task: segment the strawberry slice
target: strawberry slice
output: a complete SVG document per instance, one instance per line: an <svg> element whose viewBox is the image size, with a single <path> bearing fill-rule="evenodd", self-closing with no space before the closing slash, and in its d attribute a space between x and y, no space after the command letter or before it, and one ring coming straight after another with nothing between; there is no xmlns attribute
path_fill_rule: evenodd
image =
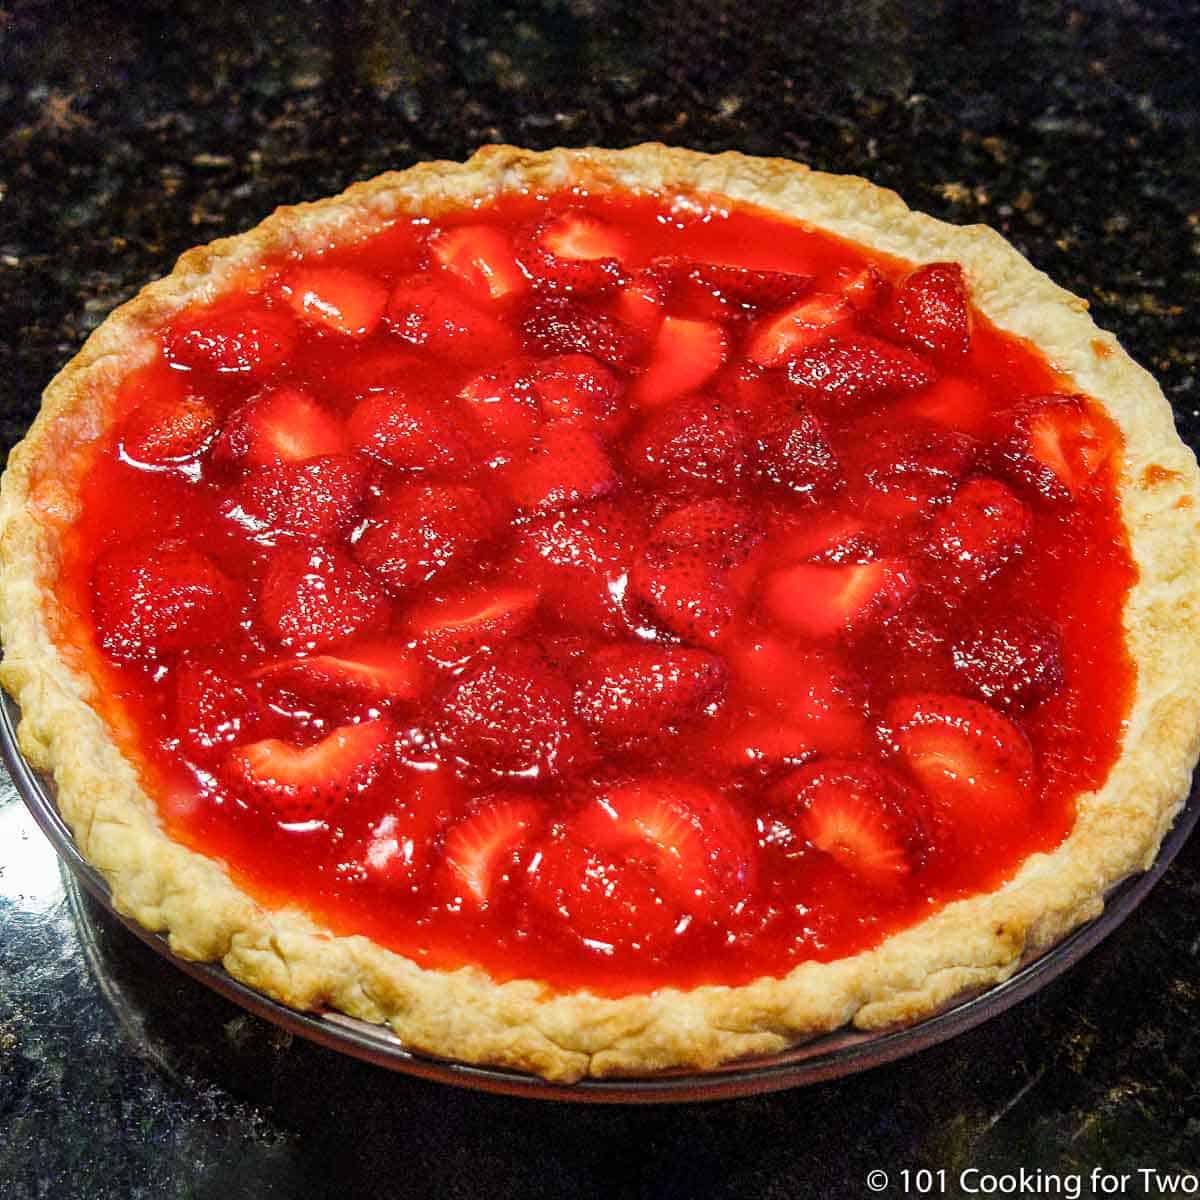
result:
<svg viewBox="0 0 1200 1200"><path fill-rule="evenodd" d="M391 611L384 591L337 546L305 545L280 548L272 557L261 587L259 606L261 622L279 644L310 650L331 646L361 634L380 632L387 624Z"/></svg>
<svg viewBox="0 0 1200 1200"><path fill-rule="evenodd" d="M1025 710L1060 692L1064 679L1062 640L1057 628L1047 619L1025 615L1007 617L992 625L970 631L956 638L950 648L954 669L983 699L1007 712Z"/></svg>
<svg viewBox="0 0 1200 1200"><path fill-rule="evenodd" d="M479 584L423 602L410 612L405 621L405 628L424 650L440 662L456 662L487 646L496 645L524 631L531 623L537 611L541 596L539 589L520 583L507 583L502 580Z"/></svg>
<svg viewBox="0 0 1200 1200"><path fill-rule="evenodd" d="M1021 555L1032 528L1032 517L1027 505L997 480L978 478L969 480L958 489L946 510L938 518L923 548L928 557L941 566L945 579L956 591L966 591L981 585L993 577L1009 562Z"/></svg>
<svg viewBox="0 0 1200 1200"><path fill-rule="evenodd" d="M553 357L539 363L531 382L532 391L546 420L563 420L612 432L614 424L621 421L623 416L616 409L621 390L621 381L612 369L586 354L568 354Z"/></svg>
<svg viewBox="0 0 1200 1200"><path fill-rule="evenodd" d="M647 556L659 559L673 557L679 552L701 555L714 569L725 571L742 562L762 537L761 523L755 510L748 505L721 498L711 498L692 502L665 513L653 529L647 545Z"/></svg>
<svg viewBox="0 0 1200 1200"><path fill-rule="evenodd" d="M1078 395L1064 396L1054 395L1029 399L998 418L998 460L1005 475L1050 502L1066 503L1084 492L1104 466L1120 452L1120 438L1115 429L1096 416L1088 399Z"/></svg>
<svg viewBox="0 0 1200 1200"><path fill-rule="evenodd" d="M387 639L370 639L339 647L336 652L289 658L270 663L252 672L253 676L306 698L320 699L327 694L360 699L408 701L417 698L423 690L424 681L420 661L405 647Z"/></svg>
<svg viewBox="0 0 1200 1200"><path fill-rule="evenodd" d="M751 445L751 434L745 417L729 402L705 395L696 395L654 410L641 429L631 438L626 450L627 463L630 469L646 481L665 487L685 485L691 479L722 487L733 485L746 468Z"/></svg>
<svg viewBox="0 0 1200 1200"><path fill-rule="evenodd" d="M638 378L631 391L631 402L646 408L657 408L698 389L717 373L724 363L729 348L721 326L712 322L666 316L659 326L645 373Z"/></svg>
<svg viewBox="0 0 1200 1200"><path fill-rule="evenodd" d="M889 706L887 716L894 743L903 761L924 789L947 806L950 817L964 829L992 837L1025 826L1034 800L1035 768L1033 751L1024 731L989 705L954 694L923 692L900 697Z"/></svg>
<svg viewBox="0 0 1200 1200"><path fill-rule="evenodd" d="M745 348L746 357L764 367L780 366L841 328L854 316L855 310L842 295L817 291L780 312L762 319L755 327Z"/></svg>
<svg viewBox="0 0 1200 1200"><path fill-rule="evenodd" d="M889 287L884 278L874 266L869 265L858 269L848 267L839 269L834 278L831 290L843 295L858 312L868 312L876 307L889 294Z"/></svg>
<svg viewBox="0 0 1200 1200"><path fill-rule="evenodd" d="M518 294L528 288L528 279L521 269L508 238L501 230L485 225L464 225L432 233L429 244L433 255L441 265L464 282L475 295L492 300L498 300Z"/></svg>
<svg viewBox="0 0 1200 1200"><path fill-rule="evenodd" d="M356 401L369 393L397 388L405 389L425 365L419 352L409 347L374 338L365 345L355 348L355 353L339 358L336 371L329 374L322 381L323 394L343 408L348 408Z"/></svg>
<svg viewBox="0 0 1200 1200"><path fill-rule="evenodd" d="M250 467L260 467L282 462L299 462L327 455L340 454L348 448L346 434L339 420L305 391L289 386L268 391L252 398L234 412L223 430L216 453Z"/></svg>
<svg viewBox="0 0 1200 1200"><path fill-rule="evenodd" d="M279 293L300 319L349 338L363 339L373 333L381 320L389 298L388 288L381 280L361 272L345 268L324 266L302 266L290 270L279 283Z"/></svg>
<svg viewBox="0 0 1200 1200"><path fill-rule="evenodd" d="M258 714L258 706L252 694L245 686L212 663L196 660L181 662L176 675L175 694L176 723L187 746L196 751L205 752L240 741L251 728Z"/></svg>
<svg viewBox="0 0 1200 1200"><path fill-rule="evenodd" d="M372 499L367 512L367 521L352 550L356 559L376 574L392 592L400 592L429 580L442 571L465 560L483 542L497 532L500 513L476 488L463 485L425 485L403 482L391 486Z"/></svg>
<svg viewBox="0 0 1200 1200"><path fill-rule="evenodd" d="M172 366L181 369L245 375L255 379L266 377L290 355L298 336L296 322L288 312L268 307L261 299L240 297L181 314L164 333L164 354Z"/></svg>
<svg viewBox="0 0 1200 1200"><path fill-rule="evenodd" d="M628 253L627 238L621 230L587 213L577 210L568 210L549 219L537 228L522 253L524 263L537 282L544 287L584 294L596 294L612 288L622 280L622 263Z"/></svg>
<svg viewBox="0 0 1200 1200"><path fill-rule="evenodd" d="M787 379L802 395L835 403L839 406L860 406L931 385L936 378L936 372L930 363L904 348L867 334L858 333L844 335L839 333L816 344L801 348L787 363Z"/></svg>
<svg viewBox="0 0 1200 1200"><path fill-rule="evenodd" d="M567 421L550 421L534 436L525 455L516 460L507 474L509 492L519 507L526 510L568 508L588 503L613 490L617 483L617 476L598 438L591 432Z"/></svg>
<svg viewBox="0 0 1200 1200"><path fill-rule="evenodd" d="M830 758L807 764L780 781L770 794L786 813L786 822L797 836L870 886L888 890L899 887L920 864L925 847L916 796L896 777L884 769L860 760Z"/></svg>
<svg viewBox="0 0 1200 1200"><path fill-rule="evenodd" d="M840 483L842 478L840 465L833 451L824 423L806 407L785 406L776 409L767 416L759 427L754 446L758 474L772 483L799 494L829 491Z"/></svg>
<svg viewBox="0 0 1200 1200"><path fill-rule="evenodd" d="M393 289L387 308L387 322L393 334L410 345L423 348L431 353L461 361L482 361L505 358L512 350L511 336L505 324L496 317L448 289L441 281L429 274L406 277Z"/></svg>
<svg viewBox="0 0 1200 1200"><path fill-rule="evenodd" d="M235 587L215 563L185 540L147 538L117 545L99 555L93 574L93 614L103 650L114 659L125 660L166 655L198 645L222 643L235 627Z"/></svg>
<svg viewBox="0 0 1200 1200"><path fill-rule="evenodd" d="M692 720L715 708L722 700L725 684L725 668L718 656L699 650L629 644L602 647L590 660L575 688L574 705L577 716L596 734L615 741L656 734L664 728Z"/></svg>
<svg viewBox="0 0 1200 1200"><path fill-rule="evenodd" d="M833 564L868 562L878 558L877 547L861 518L843 512L823 510L793 525L784 526L782 530L772 536L770 546L764 555L766 561L785 564L803 561L824 562Z"/></svg>
<svg viewBox="0 0 1200 1200"><path fill-rule="evenodd" d="M718 319L750 313L763 308L776 308L788 304L807 289L811 283L811 276L792 273L705 262L678 256L661 256L651 261L651 272L664 283L669 300L710 313Z"/></svg>
<svg viewBox="0 0 1200 1200"><path fill-rule="evenodd" d="M470 776L535 780L551 777L570 768L587 750L586 735L572 713L571 692L566 683L531 656L513 655L484 663L449 683L436 707L439 714L436 728L439 744L457 763L459 770Z"/></svg>
<svg viewBox="0 0 1200 1200"><path fill-rule="evenodd" d="M428 403L407 393L404 388L391 388L370 393L359 400L351 414L347 428L351 446L391 466L412 471L446 472L467 469L474 462L469 440L457 423Z"/></svg>
<svg viewBox="0 0 1200 1200"><path fill-rule="evenodd" d="M886 317L900 339L919 351L926 351L942 358L955 358L964 355L970 343L971 319L966 281L960 265L944 262L928 264L918 268L901 281L894 293Z"/></svg>
<svg viewBox="0 0 1200 1200"><path fill-rule="evenodd" d="M316 743L303 747L271 737L239 747L230 753L225 770L233 786L252 803L263 806L278 823L289 824L328 820L338 808L369 789L379 776L389 756L396 732L390 719L383 716L367 722L340 726Z"/></svg>
<svg viewBox="0 0 1200 1200"><path fill-rule="evenodd" d="M479 809L447 831L443 851L453 888L462 899L476 906L486 906L497 887L503 886L516 866L516 852L533 837L544 820L544 814L538 805L528 800L498 796L488 805Z"/></svg>
<svg viewBox="0 0 1200 1200"><path fill-rule="evenodd" d="M815 639L859 634L869 625L881 622L900 610L911 598L916 588L915 576L910 566L901 559L882 559L872 562L848 565L798 564L777 571L768 577L763 588L763 605L771 617L785 628Z"/></svg>
<svg viewBox="0 0 1200 1200"><path fill-rule="evenodd" d="M217 416L211 405L200 397L188 393L181 379L169 391L152 395L122 421L119 432L119 452L123 458L143 466L160 467L186 463L198 457L212 441L217 431Z"/></svg>
<svg viewBox="0 0 1200 1200"><path fill-rule="evenodd" d="M567 297L549 296L539 300L531 307L522 323L522 330L526 349L533 353L544 355L575 353L585 353L620 370L626 368L641 354L643 339L637 331L616 318L593 310Z"/></svg>
<svg viewBox="0 0 1200 1200"><path fill-rule="evenodd" d="M487 440L498 449L509 449L527 444L541 423L542 416L533 387L537 369L527 359L519 358L505 363L498 369L486 371L468 382L459 392L459 398Z"/></svg>
<svg viewBox="0 0 1200 1200"><path fill-rule="evenodd" d="M251 471L222 505L222 512L256 539L271 544L281 536L294 535L327 539L340 534L353 520L366 486L368 470L366 464L354 456L338 454L297 462L280 462Z"/></svg>

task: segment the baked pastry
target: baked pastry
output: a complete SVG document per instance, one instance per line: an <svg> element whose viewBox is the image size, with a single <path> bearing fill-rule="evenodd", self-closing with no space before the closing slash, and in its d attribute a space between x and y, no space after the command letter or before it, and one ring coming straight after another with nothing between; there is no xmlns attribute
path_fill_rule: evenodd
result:
<svg viewBox="0 0 1200 1200"><path fill-rule="evenodd" d="M486 148L465 164L428 163L274 215L250 233L199 248L110 317L48 388L37 422L10 460L2 495L4 685L20 704L22 751L56 780L61 811L122 912L286 1004L386 1022L415 1050L561 1079L711 1065L770 1052L848 1023L870 1030L912 1022L998 981L1101 909L1106 890L1151 862L1186 793L1198 750L1196 466L1156 385L1085 312L989 229L951 227L909 211L893 193L790 163L641 146L620 152Z"/></svg>

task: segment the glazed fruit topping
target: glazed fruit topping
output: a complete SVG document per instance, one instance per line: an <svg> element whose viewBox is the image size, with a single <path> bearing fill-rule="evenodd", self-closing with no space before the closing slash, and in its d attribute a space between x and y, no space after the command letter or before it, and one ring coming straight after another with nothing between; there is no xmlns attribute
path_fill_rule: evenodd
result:
<svg viewBox="0 0 1200 1200"><path fill-rule="evenodd" d="M254 886L423 961L606 991L746 980L858 951L948 902L1003 879L1070 830L1075 795L1102 782L1117 745L1130 673L1120 650L1120 603L1132 577L1112 490L1120 438L1101 412L1027 349L971 310L964 272L951 262L911 267L746 210L676 213L649 196L612 199L572 193L399 224L380 240L269 264L252 294L178 313L161 333L161 356L121 385L109 458L98 459L64 576L103 656L106 691L138 714L140 760L193 800L163 817Z"/></svg>

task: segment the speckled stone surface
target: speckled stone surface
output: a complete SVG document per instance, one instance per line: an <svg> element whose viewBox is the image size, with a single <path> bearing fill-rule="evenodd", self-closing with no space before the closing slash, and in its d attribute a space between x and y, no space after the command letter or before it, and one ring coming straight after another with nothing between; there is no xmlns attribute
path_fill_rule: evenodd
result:
<svg viewBox="0 0 1200 1200"><path fill-rule="evenodd" d="M330 194L357 179L428 157L462 157L481 142L626 145L646 139L799 158L825 169L865 174L941 218L993 223L1036 263L1093 304L1097 318L1160 376L1186 439L1200 445L1200 179L1199 4L1076 3L726 2L559 0L513 7L472 0L425 5L154 0L139 5L21 0L0 8L0 443L7 451L33 416L39 391L107 312L194 243L248 227L278 204ZM486 1196L786 1197L988 1193L988 1172L1010 1180L1013 1194L1097 1195L1092 1170L1106 1173L1110 1195L1155 1195L1163 1175L1200 1185L1200 844L1193 838L1144 906L1093 954L1030 1001L946 1045L856 1077L775 1095L661 1109L584 1108L476 1094L391 1074L294 1039L208 993L143 946L64 881L52 852L9 786L0 792L0 1197L11 1198ZM890 1180L872 1194L869 1171L886 1170Z"/></svg>

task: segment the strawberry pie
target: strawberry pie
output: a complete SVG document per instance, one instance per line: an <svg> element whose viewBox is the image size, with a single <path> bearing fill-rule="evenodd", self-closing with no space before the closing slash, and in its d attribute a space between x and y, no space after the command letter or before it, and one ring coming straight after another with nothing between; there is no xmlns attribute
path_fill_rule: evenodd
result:
<svg viewBox="0 0 1200 1200"><path fill-rule="evenodd" d="M867 1031L911 1023L997 982L1100 910L1110 887L1149 864L1185 795L1198 750L1196 469L1156 385L1084 311L988 229L947 227L861 180L820 175L795 164L646 147L617 152L486 149L464 165L429 163L275 215L250 233L194 250L106 322L49 388L33 431L12 456L2 492L4 684L22 707L21 748L48 773L83 854L108 878L115 903L189 959L210 960L283 1003L386 1023L415 1050L572 1080L761 1056L849 1023Z"/></svg>

